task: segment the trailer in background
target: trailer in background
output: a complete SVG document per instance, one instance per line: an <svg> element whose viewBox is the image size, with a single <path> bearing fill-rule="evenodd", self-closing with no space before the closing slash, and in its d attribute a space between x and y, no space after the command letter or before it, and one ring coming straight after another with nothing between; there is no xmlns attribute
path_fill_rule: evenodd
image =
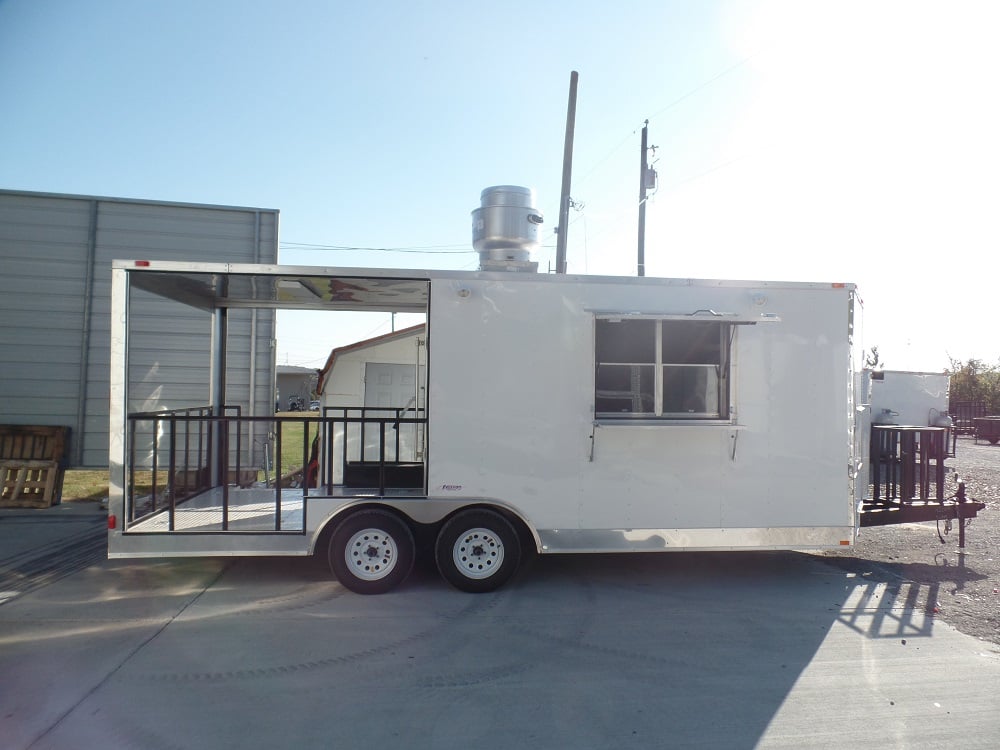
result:
<svg viewBox="0 0 1000 750"><path fill-rule="evenodd" d="M949 400L950 374L946 373L879 370L869 371L871 394L871 412L874 423L922 426L933 426L950 427Z"/></svg>
<svg viewBox="0 0 1000 750"><path fill-rule="evenodd" d="M949 413L950 374L946 373L865 370L862 379L870 406L869 492L863 507L861 526L870 526L933 521L944 522L948 529L956 521L959 532L959 546L964 547L967 521L975 517L985 505L966 497L964 484L959 476L949 485L949 471L945 461L955 455L959 427Z"/></svg>

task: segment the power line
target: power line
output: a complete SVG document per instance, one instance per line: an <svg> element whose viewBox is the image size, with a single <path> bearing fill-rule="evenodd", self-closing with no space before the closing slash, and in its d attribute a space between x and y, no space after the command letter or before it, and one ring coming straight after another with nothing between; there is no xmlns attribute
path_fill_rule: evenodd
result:
<svg viewBox="0 0 1000 750"><path fill-rule="evenodd" d="M651 115L650 119L654 118L669 110L692 96L708 86L733 72L741 67L755 57L759 53L755 52L730 66L716 75L695 87L673 101L665 107Z"/></svg>
<svg viewBox="0 0 1000 750"><path fill-rule="evenodd" d="M332 245L286 241L280 243L280 249L304 251L350 251L383 252L424 254L458 254L472 253L476 251L465 245L445 245L406 247L373 247Z"/></svg>
<svg viewBox="0 0 1000 750"><path fill-rule="evenodd" d="M753 59L760 52L756 52L731 65L714 76L702 82L647 118L652 119L666 112L705 88L735 71ZM614 155L639 132L639 127L633 129L616 145L592 166L578 180L578 184L583 183L600 167Z"/></svg>
<svg viewBox="0 0 1000 750"><path fill-rule="evenodd" d="M665 189L666 193L671 193L681 186L688 183L693 182L715 172L730 166L746 158L749 154L745 154L721 163L717 164L706 170L694 175L675 182Z"/></svg>

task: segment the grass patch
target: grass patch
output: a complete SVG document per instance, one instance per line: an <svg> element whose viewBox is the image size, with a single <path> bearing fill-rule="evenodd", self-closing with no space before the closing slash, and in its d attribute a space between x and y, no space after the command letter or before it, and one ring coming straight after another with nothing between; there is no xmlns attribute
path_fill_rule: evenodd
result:
<svg viewBox="0 0 1000 750"><path fill-rule="evenodd" d="M105 469L70 469L64 473L62 501L101 501L109 496L109 471ZM280 475L286 475L302 468L303 462L303 435L305 422L283 422L282 429L282 447L280 465L275 468L272 463L271 475L273 480L276 468L280 469ZM136 493L140 495L150 491L152 480L151 472L136 472ZM318 413L288 412L276 416L314 419L319 417ZM319 425L309 424L310 430L309 435L310 445ZM159 487L165 486L166 478L161 469L159 480ZM259 478L263 479L262 471Z"/></svg>
<svg viewBox="0 0 1000 750"><path fill-rule="evenodd" d="M93 470L71 469L64 472L62 495L62 501L68 502L81 501L98 501L105 500L109 495L109 470ZM136 472L136 492L142 494L150 491L152 480L152 473L148 472Z"/></svg>
<svg viewBox="0 0 1000 750"><path fill-rule="evenodd" d="M108 497L109 491L109 470L80 470L72 469L65 472L63 482L62 501L99 501Z"/></svg>
<svg viewBox="0 0 1000 750"><path fill-rule="evenodd" d="M286 472L300 468L303 464L303 436L306 423L300 422L283 422L281 432L282 441L281 450L281 469ZM315 435L319 425L309 424L309 438L310 442ZM294 413L290 414L284 414L281 416L290 416L301 417L302 413Z"/></svg>

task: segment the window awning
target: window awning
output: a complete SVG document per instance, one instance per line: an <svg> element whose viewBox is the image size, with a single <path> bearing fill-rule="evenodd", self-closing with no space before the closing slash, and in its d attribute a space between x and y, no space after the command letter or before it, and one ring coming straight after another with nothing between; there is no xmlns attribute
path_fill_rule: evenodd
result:
<svg viewBox="0 0 1000 750"><path fill-rule="evenodd" d="M736 325L753 325L758 323L781 322L781 317L773 313L760 313L755 315L718 311L706 308L688 312L656 312L589 310L598 319L614 322L625 320L670 320L712 322L728 323Z"/></svg>

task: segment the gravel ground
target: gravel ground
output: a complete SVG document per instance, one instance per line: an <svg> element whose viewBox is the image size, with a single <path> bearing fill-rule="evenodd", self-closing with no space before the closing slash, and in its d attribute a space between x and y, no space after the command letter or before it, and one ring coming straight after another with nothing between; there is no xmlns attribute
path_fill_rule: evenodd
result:
<svg viewBox="0 0 1000 750"><path fill-rule="evenodd" d="M944 524L926 523L864 528L855 546L850 551L826 553L833 563L873 579L889 582L905 581L918 584L918 606L962 632L1000 645L1000 446L981 442L977 445L971 437L959 437L955 457L946 461L953 474L947 479L949 492L957 490L956 476L965 481L968 497L986 502L986 510L967 523L965 549L960 551L957 524L947 534Z"/></svg>

